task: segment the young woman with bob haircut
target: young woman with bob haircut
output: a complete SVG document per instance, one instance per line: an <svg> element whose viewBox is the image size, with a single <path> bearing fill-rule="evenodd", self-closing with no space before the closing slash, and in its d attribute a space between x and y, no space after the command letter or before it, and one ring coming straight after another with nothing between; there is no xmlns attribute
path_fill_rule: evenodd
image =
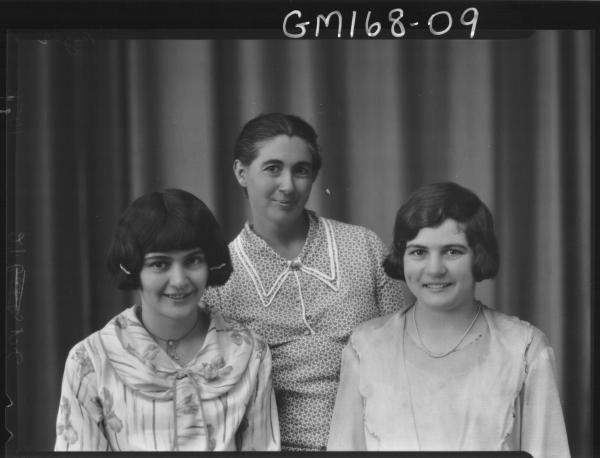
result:
<svg viewBox="0 0 600 458"><path fill-rule="evenodd" d="M544 334L529 323L487 307L475 298L476 283L495 276L499 265L499 257L492 216L485 204L472 192L454 183L438 183L420 187L397 212L392 249L383 266L390 277L404 279L417 300L407 311L372 320L359 326L352 335L343 353L341 375L328 446L328 450L352 450L525 451L537 458L570 456L562 412L554 374L554 354Z"/></svg>
<svg viewBox="0 0 600 458"><path fill-rule="evenodd" d="M378 236L368 229L317 216L305 206L321 166L321 159L315 129L298 116L270 112L254 118L243 127L234 148L234 175L246 194L250 209L250 220L229 246L235 271L223 287L211 289L206 298L207 302L263 336L271 347L273 358L273 381L278 405L283 450L325 450L337 387L342 350L353 328L365 320L398 310L404 306L405 284L386 277L382 264L386 249Z"/></svg>
<svg viewBox="0 0 600 458"><path fill-rule="evenodd" d="M225 450L279 450L279 433L277 413L271 379L271 355L266 343L246 328L198 306L206 287L224 285L233 269L226 243L216 220L204 203L190 193L175 188L144 195L133 202L121 215L108 255L108 270L115 278L120 289L138 291L140 302L112 318L106 326L74 346L66 361L58 416L55 451L202 451Z"/></svg>

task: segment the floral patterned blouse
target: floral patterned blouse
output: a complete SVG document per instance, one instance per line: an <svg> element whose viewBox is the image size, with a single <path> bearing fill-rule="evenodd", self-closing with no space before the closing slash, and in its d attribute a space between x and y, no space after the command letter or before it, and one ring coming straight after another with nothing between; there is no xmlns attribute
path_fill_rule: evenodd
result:
<svg viewBox="0 0 600 458"><path fill-rule="evenodd" d="M536 458L570 457L564 421L554 374L554 354L544 334L529 323L483 306L483 315L487 324L487 331L461 349L443 358L433 359L426 355L405 331L408 313L398 313L362 324L355 332L343 353L341 379L332 421L328 450L404 451L427 450L464 451L526 451Z"/></svg>
<svg viewBox="0 0 600 458"><path fill-rule="evenodd" d="M404 282L393 280L386 276L381 265L384 257L385 247L375 233L365 228L319 217L309 211L309 227L305 243L297 259L289 261L278 254L246 224L242 231L230 244L234 272L226 284L218 288L209 288L204 300L235 320L246 325L265 338L271 349L273 357L273 381L278 405L283 450L325 450L339 376L341 353L354 327L366 320L398 310L405 306L405 296L410 297Z"/></svg>
<svg viewBox="0 0 600 458"><path fill-rule="evenodd" d="M271 356L267 345L251 331L225 319L217 313L212 313L205 341L194 359L182 367L170 358L154 341L137 318L134 306L117 315L104 327L73 347L66 361L57 423L55 451L202 451L225 450L280 450L278 417L271 379Z"/></svg>

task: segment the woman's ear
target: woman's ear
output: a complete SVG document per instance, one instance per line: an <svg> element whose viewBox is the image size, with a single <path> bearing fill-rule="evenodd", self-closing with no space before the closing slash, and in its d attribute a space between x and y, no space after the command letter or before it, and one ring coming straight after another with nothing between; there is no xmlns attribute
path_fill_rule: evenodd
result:
<svg viewBox="0 0 600 458"><path fill-rule="evenodd" d="M233 163L233 171L236 178L238 182L241 186L245 188L246 186L246 167L239 159L235 159Z"/></svg>

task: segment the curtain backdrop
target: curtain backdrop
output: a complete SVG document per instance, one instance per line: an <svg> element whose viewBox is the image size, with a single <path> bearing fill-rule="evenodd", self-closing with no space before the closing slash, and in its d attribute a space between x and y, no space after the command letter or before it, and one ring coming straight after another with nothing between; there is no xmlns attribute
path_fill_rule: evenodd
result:
<svg viewBox="0 0 600 458"><path fill-rule="evenodd" d="M590 319L591 315L591 159L592 41L589 32L542 31L517 39L477 40L230 40L108 39L82 32L55 32L47 36L9 36L9 94L17 95L9 131L14 177L8 200L10 249L8 315L8 394L13 404L6 417L19 451L52 450L62 373L68 349L137 299L118 291L106 273L105 256L120 212L138 195L175 186L196 194L212 208L230 240L248 217L245 199L232 175L232 145L243 123L261 112L280 111L298 114L316 127L323 150L323 168L314 186L308 206L322 215L369 227L390 244L395 213L413 189L428 182L453 180L475 191L493 211L501 252L501 267L497 279L478 284L478 296L489 305L531 322L545 332L556 353L558 379L573 456L591 455ZM18 268L25 277L21 297L13 286Z"/></svg>

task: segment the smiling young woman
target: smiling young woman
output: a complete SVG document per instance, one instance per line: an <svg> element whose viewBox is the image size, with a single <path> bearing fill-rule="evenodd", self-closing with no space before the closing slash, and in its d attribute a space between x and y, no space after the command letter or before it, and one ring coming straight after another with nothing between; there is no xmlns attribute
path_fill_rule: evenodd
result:
<svg viewBox="0 0 600 458"><path fill-rule="evenodd" d="M492 216L485 204L472 192L454 183L437 183L419 188L399 210L396 218L393 247L384 264L386 272L393 278L404 279L417 300L408 311L372 320L357 327L343 353L340 385L332 421L328 450L377 450L500 451L523 450L535 457L569 457L569 451L564 422L553 371L554 353L543 333L530 324L487 307L475 298L476 283L496 275L500 263Z"/></svg>
<svg viewBox="0 0 600 458"><path fill-rule="evenodd" d="M403 282L386 277L382 265L386 250L378 236L368 229L317 216L305 207L321 164L316 132L307 122L293 115L271 113L258 116L243 127L235 145L233 167L236 179L247 195L251 218L230 245L234 270L229 281L221 287L209 289L204 299L212 306L250 327L266 339L273 352L273 378L279 412L283 450L325 450L338 381L342 350L353 328L365 320L404 308L406 287Z"/></svg>
<svg viewBox="0 0 600 458"><path fill-rule="evenodd" d="M108 268L122 290L138 290L140 302L116 316L103 328L74 346L65 365L57 424L56 451L185 451L242 450L279 450L279 434L277 414L271 379L271 358L268 346L249 329L198 306L207 286L220 286L228 279L232 268L227 246L216 220L204 203L191 194L181 190L171 189L145 195L134 201L121 215L108 256Z"/></svg>

